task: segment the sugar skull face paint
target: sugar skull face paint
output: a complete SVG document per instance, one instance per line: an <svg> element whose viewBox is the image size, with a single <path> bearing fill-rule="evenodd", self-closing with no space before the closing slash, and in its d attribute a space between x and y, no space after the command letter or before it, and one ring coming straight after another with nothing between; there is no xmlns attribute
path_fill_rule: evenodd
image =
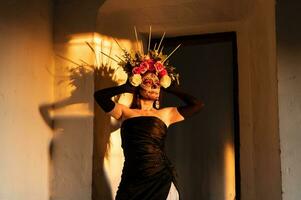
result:
<svg viewBox="0 0 301 200"><path fill-rule="evenodd" d="M152 100L156 100L159 98L160 90L160 81L156 74L152 73L148 72L150 73L146 73L142 78L142 82L140 85L140 93L143 98Z"/></svg>

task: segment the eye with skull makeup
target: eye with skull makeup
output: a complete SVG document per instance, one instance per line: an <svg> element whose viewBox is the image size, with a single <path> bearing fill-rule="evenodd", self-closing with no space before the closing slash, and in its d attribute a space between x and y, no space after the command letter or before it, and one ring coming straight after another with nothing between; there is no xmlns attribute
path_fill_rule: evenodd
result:
<svg viewBox="0 0 301 200"><path fill-rule="evenodd" d="M147 85L148 84L152 84L152 80L150 79L145 79L144 78L143 83Z"/></svg>
<svg viewBox="0 0 301 200"><path fill-rule="evenodd" d="M154 88L155 89L160 87L160 82L155 80L156 81L152 80L147 80L143 82L142 87L152 89L150 88Z"/></svg>
<svg viewBox="0 0 301 200"><path fill-rule="evenodd" d="M158 80L154 82L154 84L156 87L160 87L160 82Z"/></svg>

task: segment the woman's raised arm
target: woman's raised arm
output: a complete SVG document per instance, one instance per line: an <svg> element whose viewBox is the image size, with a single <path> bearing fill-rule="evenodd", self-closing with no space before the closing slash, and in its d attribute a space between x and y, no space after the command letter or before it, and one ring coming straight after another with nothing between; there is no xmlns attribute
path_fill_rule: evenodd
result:
<svg viewBox="0 0 301 200"><path fill-rule="evenodd" d="M116 95L123 93L134 93L136 89L133 85L132 87L128 82L124 84L123 85L106 88L99 90L94 93L94 97L99 106L103 109L104 112L109 114L116 119L118 119L121 117L123 108L124 106L120 104L114 102L111 98Z"/></svg>
<svg viewBox="0 0 301 200"><path fill-rule="evenodd" d="M175 123L175 122L183 120L186 118L190 117L195 114L199 112L204 105L203 101L202 101L191 95L183 91L179 86L174 83L169 87L163 90L176 96L182 100L182 101L186 104L181 106L175 107L171 107L170 115L172 116L171 123ZM180 114L181 116L178 115Z"/></svg>

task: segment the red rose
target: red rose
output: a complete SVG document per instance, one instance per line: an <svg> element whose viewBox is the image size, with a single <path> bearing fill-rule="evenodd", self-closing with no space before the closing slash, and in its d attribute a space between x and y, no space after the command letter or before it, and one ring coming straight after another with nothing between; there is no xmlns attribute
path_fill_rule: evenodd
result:
<svg viewBox="0 0 301 200"><path fill-rule="evenodd" d="M159 61L157 61L154 65L155 68L157 72L162 72L160 71L165 70L165 68L163 64Z"/></svg>
<svg viewBox="0 0 301 200"><path fill-rule="evenodd" d="M140 66L139 69L140 69L140 73L143 74L148 70L148 67L144 66Z"/></svg>
<svg viewBox="0 0 301 200"><path fill-rule="evenodd" d="M140 69L140 73L142 73L142 74L146 72L149 68L149 64L148 63L144 61L145 62L140 63L139 68Z"/></svg>
<svg viewBox="0 0 301 200"><path fill-rule="evenodd" d="M132 69L132 73L135 74L140 74L141 73L141 69L139 67L135 67Z"/></svg>
<svg viewBox="0 0 301 200"><path fill-rule="evenodd" d="M160 72L158 73L160 74L158 74L160 78L164 76L165 75L167 75L167 71L168 70L164 69Z"/></svg>
<svg viewBox="0 0 301 200"><path fill-rule="evenodd" d="M151 71L155 71L155 69L154 65L155 61L152 59L146 59L145 62L147 62L148 66L148 70Z"/></svg>
<svg viewBox="0 0 301 200"><path fill-rule="evenodd" d="M153 72L154 71L155 71L154 63L150 63L152 64L149 64L149 71Z"/></svg>

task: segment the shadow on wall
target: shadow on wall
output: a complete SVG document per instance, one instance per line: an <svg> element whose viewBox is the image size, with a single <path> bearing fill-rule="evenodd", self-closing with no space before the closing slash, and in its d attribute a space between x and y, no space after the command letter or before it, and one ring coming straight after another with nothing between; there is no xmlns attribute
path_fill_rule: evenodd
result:
<svg viewBox="0 0 301 200"><path fill-rule="evenodd" d="M104 162L107 153L110 147L110 133L114 132L119 126L112 124L109 116L96 106L94 115L86 112L77 111L70 114L68 107L80 108L85 104L89 111L93 111L93 105L90 103L91 97L85 93L86 85L91 86L87 82L92 81L97 89L113 86L123 80L117 80L114 74L115 70L106 64L96 68L92 65L87 64L77 65L78 66L69 68L69 72L68 76L64 76L64 81L68 81L70 85L74 88L69 97L52 103L43 104L39 106L39 110L42 117L45 122L54 132L54 136L50 144L49 148L51 175L50 191L51 195L50 199L56 199L61 197L68 192L74 193L74 187L69 187L63 184L77 184L73 182L81 182L88 187L81 191L75 191L80 195L87 195L91 189L91 177L83 177L86 173L81 173L85 171L92 175L91 172L91 155L88 153L92 152L91 147L91 141L87 141L87 137L82 126L89 128L90 121L92 116L92 121L101 121L101 123L95 123L94 132L95 134L93 143L93 151L99 154L93 154L93 174L98 176L92 178L98 180L93 182L93 187L97 187L101 194L102 199L113 199L111 189L111 185L107 179L104 168ZM118 101L119 96L116 96L114 101ZM86 199L83 197L77 197L77 199ZM73 176L73 180L69 179Z"/></svg>
<svg viewBox="0 0 301 200"><path fill-rule="evenodd" d="M113 128L110 119L97 105L94 109L93 95L93 91L99 89L115 85L118 83L111 75L112 71L104 65L98 69L91 69L87 65L77 66L77 70L66 70L65 62L63 65L60 59L55 59L55 90L56 101L40 105L39 108L41 115L50 128L54 130L54 136L49 148L50 160L50 199L62 199L83 200L98 199L110 200L113 199L114 190L105 169L106 157L110 148L109 139ZM106 0L80 0L74 1L56 0L53 5L54 25L53 29L54 35L54 49L55 53L69 57L90 57L86 53L87 48L83 48L83 41L90 41L95 39L95 33L103 32L95 27L99 22L99 10ZM111 34L106 37L97 38L101 41L106 41L107 37L111 38ZM69 89L67 83L74 87L74 91L64 91ZM73 39L74 34L79 40L75 42ZM58 82L60 80L65 81L60 86ZM131 45L131 42L125 42L126 45ZM69 74L63 77L58 74ZM113 26L120 28L117 24ZM125 37L119 37L120 40ZM105 46L107 42L102 43Z"/></svg>

